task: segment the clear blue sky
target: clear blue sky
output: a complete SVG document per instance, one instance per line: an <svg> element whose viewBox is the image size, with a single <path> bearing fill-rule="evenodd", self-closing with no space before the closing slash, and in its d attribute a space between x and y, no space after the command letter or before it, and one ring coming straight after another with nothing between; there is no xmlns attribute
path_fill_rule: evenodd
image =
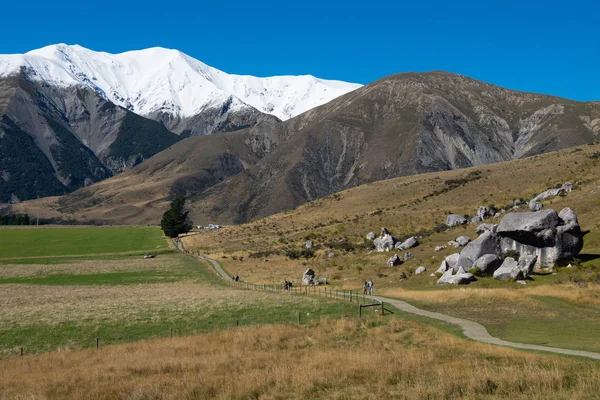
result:
<svg viewBox="0 0 600 400"><path fill-rule="evenodd" d="M204 1L74 1L6 0L2 6L2 20L0 24L0 53L21 53L53 43L77 44L99 51L118 52L156 46L178 49L210 65L230 73L264 76L283 74L311 74L319 77L365 83L398 72L440 70L451 71L514 89L546 93L579 100L600 100L600 5L593 1L484 1L331 1L321 0L256 2L248 0Z"/></svg>

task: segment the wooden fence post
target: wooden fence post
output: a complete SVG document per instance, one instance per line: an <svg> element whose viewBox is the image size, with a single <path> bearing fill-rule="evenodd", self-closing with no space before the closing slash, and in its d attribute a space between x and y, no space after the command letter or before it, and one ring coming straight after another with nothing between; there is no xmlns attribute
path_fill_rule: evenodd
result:
<svg viewBox="0 0 600 400"><path fill-rule="evenodd" d="M171 326L170 331L170 336L172 339L173 335L173 329Z"/></svg>
<svg viewBox="0 0 600 400"><path fill-rule="evenodd" d="M240 327L239 326L239 320L236 320L236 328Z"/></svg>
<svg viewBox="0 0 600 400"><path fill-rule="evenodd" d="M23 356L24 354L24 349L22 346L20 349L20 355Z"/></svg>
<svg viewBox="0 0 600 400"><path fill-rule="evenodd" d="M385 311L384 310L384 303L382 300L381 305L381 315L383 316Z"/></svg>
<svg viewBox="0 0 600 400"><path fill-rule="evenodd" d="M362 318L362 304L359 304L359 318Z"/></svg>
<svg viewBox="0 0 600 400"><path fill-rule="evenodd" d="M97 336L96 341L96 348L98 351L99 347L99 342L100 340Z"/></svg>
<svg viewBox="0 0 600 400"><path fill-rule="evenodd" d="M327 295L327 289L325 286L324 291L324 296L326 299Z"/></svg>
<svg viewBox="0 0 600 400"><path fill-rule="evenodd" d="M298 322L299 326L301 322L301 314L302 313L298 312Z"/></svg>

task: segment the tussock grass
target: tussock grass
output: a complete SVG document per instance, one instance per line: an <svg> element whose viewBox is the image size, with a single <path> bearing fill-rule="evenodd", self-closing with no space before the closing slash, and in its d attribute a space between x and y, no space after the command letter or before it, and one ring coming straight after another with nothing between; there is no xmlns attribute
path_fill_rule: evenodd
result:
<svg viewBox="0 0 600 400"><path fill-rule="evenodd" d="M442 399L446 398L577 399L595 398L600 389L600 368L596 362L528 353L464 341L432 328L400 320L393 320L383 325L376 320L361 323L355 320L322 320L306 326L262 326L202 335L106 347L100 350L55 352L37 356L16 357L0 360L0 390L6 398L69 399L233 399L237 398L286 399L323 398L331 399L368 398Z"/></svg>
<svg viewBox="0 0 600 400"><path fill-rule="evenodd" d="M560 183L582 181L582 185L564 197L559 196L545 202L545 207L559 210L565 207L572 207L577 214L583 229L593 231L585 239L591 243L584 248L583 253L600 255L600 238L593 234L600 229L600 204L596 190L600 184L600 165L597 159L590 159L589 155L598 151L598 145L590 145L503 163L459 170L396 178L356 187L326 198L316 200L279 214L238 226L228 226L216 231L205 231L183 238L187 248L200 251L217 259L229 270L234 270L245 279L258 283L279 283L282 279L298 277L308 267L329 278L332 284L349 289L360 289L364 280L377 279L380 287L404 287L414 281L398 281L404 272L408 274L420 265L426 266L430 272L436 270L443 257L456 251L452 248L436 253L433 248L465 234L475 239L474 226L457 227L447 232L435 228L445 221L446 214L453 213L474 215L478 206L494 204L499 210L513 203L513 199L526 199ZM393 253L376 253L367 251L363 245L366 233L372 231L377 234L383 225L400 239L408 235L425 233L421 246L410 250L415 255L414 259L397 268L385 268L385 262ZM284 256L287 249L300 250L308 237L316 244L315 258L291 260ZM355 251L351 252L328 248L327 243L348 242L354 245ZM258 258L247 257L260 252L266 256ZM498 223L499 219L491 218L487 222ZM328 252L335 252L335 257L329 259ZM379 274L387 275L386 279L378 279ZM431 284L425 276L420 279Z"/></svg>
<svg viewBox="0 0 600 400"><path fill-rule="evenodd" d="M597 305L600 294L600 285L594 284L583 287L576 284L560 284L535 286L516 289L506 288L470 288L439 290L386 290L384 294L403 299L422 308L476 321L486 326L492 335L512 341L583 350L600 352L600 345L597 339L597 333L600 329L600 310Z"/></svg>
<svg viewBox="0 0 600 400"><path fill-rule="evenodd" d="M451 287L446 290L417 290L387 289L382 294L409 300L424 301L432 303L438 303L459 302L471 299L477 299L474 301L491 302L501 298L524 306L536 308L537 303L531 296L553 297L576 304L585 305L600 305L600 284L591 284L587 286L582 286L572 283L564 283L566 284L543 285L519 288L518 290L511 288L472 288L464 287L456 289Z"/></svg>

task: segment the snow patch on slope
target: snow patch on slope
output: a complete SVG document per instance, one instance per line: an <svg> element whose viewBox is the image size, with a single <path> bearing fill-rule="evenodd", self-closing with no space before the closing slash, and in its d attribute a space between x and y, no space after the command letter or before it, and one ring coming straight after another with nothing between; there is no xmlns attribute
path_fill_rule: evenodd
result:
<svg viewBox="0 0 600 400"><path fill-rule="evenodd" d="M148 115L158 112L164 112L184 118L196 115L208 108L218 107L232 99L231 106L232 111L250 106L262 112L274 115L283 120L288 119L360 87L359 84L319 79L309 75L301 76L280 76L264 78L228 74L207 65L179 51L162 48L153 48L116 54L97 52L75 45L58 44L31 51L25 54L0 55L0 77L14 74L23 69L30 78L60 86L83 85L91 88L103 97L140 115Z"/></svg>

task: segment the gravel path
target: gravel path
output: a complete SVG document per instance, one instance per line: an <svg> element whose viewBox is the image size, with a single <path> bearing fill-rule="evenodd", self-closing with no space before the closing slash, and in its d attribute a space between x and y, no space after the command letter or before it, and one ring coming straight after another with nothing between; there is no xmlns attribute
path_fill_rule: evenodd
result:
<svg viewBox="0 0 600 400"><path fill-rule="evenodd" d="M476 322L443 314L429 311L417 308L404 301L378 296L372 296L372 299L390 304L402 311L443 321L457 325L461 327L465 336L473 340L485 343L520 349L541 351L567 355L578 356L600 360L600 353L543 346L506 341L492 336L489 334L484 326ZM230 279L229 275L222 269L218 262L204 256L199 255L198 258L206 261L212 264L213 268L225 279Z"/></svg>
<svg viewBox="0 0 600 400"><path fill-rule="evenodd" d="M196 257L202 260L209 262L221 277L228 280L232 278L221 268L221 267L218 262L214 260L201 255L196 256Z"/></svg>
<svg viewBox="0 0 600 400"><path fill-rule="evenodd" d="M447 322L460 326L467 337L476 341L502 346L528 350L533 350L591 358L600 360L600 353L558 348L529 344L511 342L496 338L490 335L484 326L476 322L443 314L424 310L413 306L406 302L399 300L377 296L373 296L373 299L387 303L392 305L400 310L414 314Z"/></svg>

